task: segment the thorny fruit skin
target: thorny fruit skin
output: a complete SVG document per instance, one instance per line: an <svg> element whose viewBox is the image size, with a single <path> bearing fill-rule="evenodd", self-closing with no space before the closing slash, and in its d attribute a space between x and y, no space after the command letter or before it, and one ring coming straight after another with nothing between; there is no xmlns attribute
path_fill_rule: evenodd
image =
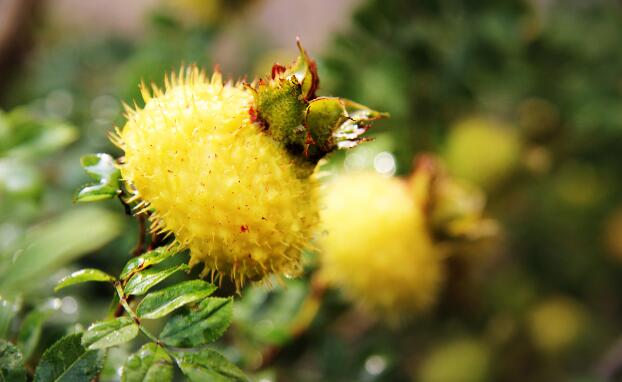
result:
<svg viewBox="0 0 622 382"><path fill-rule="evenodd" d="M405 182L395 178L387 178L374 173L355 173L339 177L328 185L322 199L325 208L321 212L323 234L319 240L322 251L321 272L329 283L341 288L352 300L360 303L364 308L393 322L427 308L434 300L442 279L442 266L440 257L434 247L426 228L423 212L412 196Z"/></svg>
<svg viewBox="0 0 622 382"><path fill-rule="evenodd" d="M297 175L296 160L275 140L253 121L249 112L254 101L253 94L240 84L223 84L219 72L209 80L204 73L195 68L189 68L167 81L164 91L155 89L152 94L143 87L144 109L128 110L128 122L113 140L126 152L119 169L134 195L131 201L139 201L139 212L151 211L152 229L162 233L172 233L182 248L189 248L191 255L190 266L205 263L202 276L217 273L217 277L228 276L240 287L246 282L259 280L271 273L295 274L299 271L301 251L308 245L311 233L317 222L316 182L313 175L304 177Z"/></svg>
<svg viewBox="0 0 622 382"><path fill-rule="evenodd" d="M202 276L227 277L234 281L238 291L246 281L258 281L270 274L294 275L300 271L300 254L307 245L318 220L315 172L319 160L336 149L353 147L367 139L362 137L372 121L387 116L351 101L333 97L316 97L319 79L315 63L298 42L300 56L290 67L274 64L270 79L255 81L250 84L223 84L218 72L209 81L204 73L195 68L181 69L179 75L167 79L164 91L154 88L153 95L143 87L144 109L128 109L128 123L111 139L126 152L119 167L126 187L134 195L126 202L134 204L137 213L149 213L153 232L173 234L180 248L188 248L191 252L190 265L205 264Z"/></svg>

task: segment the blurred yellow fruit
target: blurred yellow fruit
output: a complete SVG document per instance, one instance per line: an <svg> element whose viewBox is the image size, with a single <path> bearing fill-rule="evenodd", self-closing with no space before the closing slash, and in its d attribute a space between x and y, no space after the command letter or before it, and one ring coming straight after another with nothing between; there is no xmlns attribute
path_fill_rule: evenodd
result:
<svg viewBox="0 0 622 382"><path fill-rule="evenodd" d="M449 172L453 175L473 182L485 188L491 188L509 174L518 164L521 146L519 137L511 127L497 121L480 118L471 118L463 121L454 126L448 138L444 152Z"/></svg>
<svg viewBox="0 0 622 382"><path fill-rule="evenodd" d="M239 288L246 280L259 280L271 273L295 274L300 268L300 252L306 247L318 219L315 194L316 184L313 177L297 177L293 158L275 141L252 122L248 113L254 98L242 85L223 84L219 72L208 79L203 71L189 67L167 81L165 90L154 89L153 95L143 88L145 106L141 109L128 111L128 121L114 140L126 152L120 168L122 176L143 209L153 211L150 217L154 229L163 233L172 233L181 247L190 249L192 266L204 262L203 276L217 272L218 277L229 276Z"/></svg>
<svg viewBox="0 0 622 382"><path fill-rule="evenodd" d="M417 376L417 381L422 382L483 382L489 380L490 366L490 350L482 343L473 339L457 339L441 345L436 348L425 358L418 371Z"/></svg>
<svg viewBox="0 0 622 382"><path fill-rule="evenodd" d="M339 177L328 185L324 194L321 215L323 230L320 240L322 251L322 274L330 284L341 288L352 300L370 311L394 321L428 307L435 300L442 277L441 259L431 242L420 206L415 203L406 182L374 173L355 173Z"/></svg>
<svg viewBox="0 0 622 382"><path fill-rule="evenodd" d="M475 240L494 236L498 231L498 227L495 221L484 217L484 212L486 201L486 196L480 188L469 182L456 179L445 172L441 160L429 154L421 154L415 159L413 172L408 180L412 194L418 204L426 207L430 228L433 233L445 238Z"/></svg>
<svg viewBox="0 0 622 382"><path fill-rule="evenodd" d="M229 19L237 13L241 12L244 8L253 3L257 2L257 0L166 0L166 5L172 12L180 17L185 21L194 24L212 25L221 21Z"/></svg>
<svg viewBox="0 0 622 382"><path fill-rule="evenodd" d="M604 198L609 190L604 175L600 173L598 168L588 162L568 161L554 174L554 189L559 200L575 207L582 207L584 208L593 206Z"/></svg>
<svg viewBox="0 0 622 382"><path fill-rule="evenodd" d="M486 202L484 193L478 188L467 182L460 181L447 177L438 181L435 190L433 197L433 204L431 210L431 222L435 229L450 237L457 238L464 238L474 240L481 238L494 236L498 230L498 226L494 220L484 218L483 214Z"/></svg>
<svg viewBox="0 0 622 382"><path fill-rule="evenodd" d="M577 339L580 334L585 322L584 312L578 304L569 298L563 297L554 297L540 303L530 312L528 319L528 326L531 336L532 341L537 348L546 353L553 354L563 350L573 344Z"/></svg>

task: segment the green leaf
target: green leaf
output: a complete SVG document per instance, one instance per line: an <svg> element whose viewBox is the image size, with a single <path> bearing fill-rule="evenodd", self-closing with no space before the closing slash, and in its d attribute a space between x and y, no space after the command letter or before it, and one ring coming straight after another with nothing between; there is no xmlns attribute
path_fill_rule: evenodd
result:
<svg viewBox="0 0 622 382"><path fill-rule="evenodd" d="M180 265L163 268L151 268L138 273L131 278L129 280L124 289L125 293L129 295L141 295L145 293L154 286L161 282L179 270L187 270L188 266L185 264L180 264Z"/></svg>
<svg viewBox="0 0 622 382"><path fill-rule="evenodd" d="M120 193L120 171L115 165L115 161L110 155L102 153L85 155L81 159L82 166L90 177L94 179L96 183L90 183L84 186L75 194L74 201L79 202L91 202L114 198Z"/></svg>
<svg viewBox="0 0 622 382"><path fill-rule="evenodd" d="M143 299L137 309L138 316L142 318L153 319L163 317L179 307L204 299L214 292L217 288L213 285L202 280L193 280L180 283L148 295Z"/></svg>
<svg viewBox="0 0 622 382"><path fill-rule="evenodd" d="M13 382L26 381L26 371L25 369L22 355L16 347L4 339L0 339L0 381L5 382Z"/></svg>
<svg viewBox="0 0 622 382"><path fill-rule="evenodd" d="M82 338L82 345L90 350L95 349L101 349L118 345L127 342L137 336L139 328L132 318L128 317L121 317L114 319L105 321L97 322L91 325L84 334Z"/></svg>
<svg viewBox="0 0 622 382"><path fill-rule="evenodd" d="M17 345L22 352L25 359L29 359L33 352L35 350L40 338L43 324L50 315L50 310L35 309L28 314L24 319L19 330L17 341Z"/></svg>
<svg viewBox="0 0 622 382"><path fill-rule="evenodd" d="M0 158L0 188L5 192L9 194L22 197L35 198L39 196L44 186L43 176L34 164L22 160L11 158Z"/></svg>
<svg viewBox="0 0 622 382"><path fill-rule="evenodd" d="M14 245L8 252L15 253L13 263L9 265L0 281L0 291L8 294L12 292L26 293L39 285L38 280L44 281L49 275L69 262L104 245L120 233L121 229L121 220L114 214L105 210L89 207L91 208L76 208L42 225L36 227L26 234L24 238Z"/></svg>
<svg viewBox="0 0 622 382"><path fill-rule="evenodd" d="M89 154L85 155L80 158L81 165L90 177L97 181L114 178L119 176L119 171L115 164L114 158L108 154L104 153L99 153L95 154Z"/></svg>
<svg viewBox="0 0 622 382"><path fill-rule="evenodd" d="M309 292L309 284L301 280L286 280L284 286L279 286L268 290L264 288L252 288L246 291L241 299L235 302L235 315L236 329L240 330L244 336L260 343L274 345L282 345L291 339L291 332L296 324L296 320Z"/></svg>
<svg viewBox="0 0 622 382"><path fill-rule="evenodd" d="M85 185L84 185L79 189L74 197L74 202L95 202L105 200L112 199L117 196L119 192L119 188L112 186L97 184L90 183Z"/></svg>
<svg viewBox="0 0 622 382"><path fill-rule="evenodd" d="M7 332L10 327L11 322L17 312L17 306L13 303L0 297L0 338L6 338Z"/></svg>
<svg viewBox="0 0 622 382"><path fill-rule="evenodd" d="M2 122L7 123L4 127L9 129L0 132L0 151L7 150L3 154L8 157L28 159L41 158L57 151L63 147L75 141L78 137L78 131L75 127L62 122L50 119L43 119L37 116L33 111L26 108L16 108L11 111Z"/></svg>
<svg viewBox="0 0 622 382"><path fill-rule="evenodd" d="M124 366L121 378L121 382L167 382L172 380L173 374L172 361L165 351L159 346L154 343L148 343L141 347L139 351L129 357Z"/></svg>
<svg viewBox="0 0 622 382"><path fill-rule="evenodd" d="M97 269L82 269L71 274L63 278L59 281L54 289L56 292L68 286L80 283L92 281L105 282L114 282L116 279L112 276L104 272Z"/></svg>
<svg viewBox="0 0 622 382"><path fill-rule="evenodd" d="M96 350L87 351L81 344L82 333L77 333L66 336L62 338L44 352L35 373L34 382L89 382L95 378L101 371L104 363L104 352Z"/></svg>
<svg viewBox="0 0 622 382"><path fill-rule="evenodd" d="M40 157L53 153L77 139L78 135L77 130L72 126L62 123L52 123L48 122L37 137L26 144L23 144L9 151L7 156L23 158Z"/></svg>
<svg viewBox="0 0 622 382"><path fill-rule="evenodd" d="M193 347L206 344L215 340L223 334L230 324L232 317L233 300L229 298L214 298L205 298L196 308L190 310L189 313L177 314L170 319L166 324L161 334L161 339L166 345L185 347Z"/></svg>
<svg viewBox="0 0 622 382"><path fill-rule="evenodd" d="M177 248L159 247L151 251L145 253L128 261L124 267L119 277L123 281L132 274L150 266L157 264L176 254Z"/></svg>
<svg viewBox="0 0 622 382"><path fill-rule="evenodd" d="M233 382L248 381L248 379L240 369L220 354L215 351L208 349L204 349L197 352L177 352L173 354L179 367L189 380L193 382L201 382L205 381L216 382Z"/></svg>

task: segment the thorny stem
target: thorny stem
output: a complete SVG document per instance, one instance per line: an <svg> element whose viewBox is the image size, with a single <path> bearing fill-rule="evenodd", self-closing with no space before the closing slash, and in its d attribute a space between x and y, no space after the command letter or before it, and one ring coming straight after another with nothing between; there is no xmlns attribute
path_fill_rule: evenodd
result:
<svg viewBox="0 0 622 382"><path fill-rule="evenodd" d="M123 304L120 302L119 302L114 313L114 317L116 318L122 316L125 310ZM126 303L128 304L133 300L134 296L131 295L126 297Z"/></svg>
<svg viewBox="0 0 622 382"><path fill-rule="evenodd" d="M151 239L149 244L147 247L147 251L149 251L153 250L158 247L164 245L165 239L165 234L155 232L151 232Z"/></svg>
<svg viewBox="0 0 622 382"><path fill-rule="evenodd" d="M126 215L131 216L133 215L131 210L131 206L123 199L123 194L122 192L117 195L117 196L124 209Z"/></svg>
<svg viewBox="0 0 622 382"><path fill-rule="evenodd" d="M117 318L122 316L124 312L124 308L122 304L120 303L118 303L116 308L114 312L114 318Z"/></svg>
<svg viewBox="0 0 622 382"><path fill-rule="evenodd" d="M176 359L174 355L170 350L185 352L190 349L171 347L165 346L157 337L146 329L141 323L140 319L135 312L131 307L129 303L133 296L127 296L124 291L121 282L117 281L114 285L118 296L120 301L119 305L127 312L134 321L138 327L141 332L150 340L162 349L172 359Z"/></svg>
<svg viewBox="0 0 622 382"><path fill-rule="evenodd" d="M133 249L132 254L133 257L138 257L144 253L144 248L146 232L146 218L144 214L137 215L137 219L139 223L139 235L137 243L135 248ZM114 313L114 318L119 317L123 314L124 308L120 301L120 303L117 306ZM126 209L126 213L131 214L131 208L120 196L119 199L123 205ZM133 296L128 296L126 302L130 302ZM153 244L153 239L152 242L147 249L149 250L153 249L151 247Z"/></svg>
<svg viewBox="0 0 622 382"><path fill-rule="evenodd" d="M145 241L146 229L146 219L144 215L145 214L139 214L138 213L137 218L139 225L139 234L137 243L132 253L134 257L137 257L144 253L143 249Z"/></svg>
<svg viewBox="0 0 622 382"><path fill-rule="evenodd" d="M150 251L154 249L158 246L160 238L156 232L153 232L151 235L151 240L147 248L148 251Z"/></svg>
<svg viewBox="0 0 622 382"><path fill-rule="evenodd" d="M127 296L123 289L122 281L116 281L114 285L119 301L114 313L115 318L122 316L126 311L135 322L141 332L154 343L161 348L173 359L175 359L173 355L161 341L141 324L140 319L129 304L135 296L131 295ZM132 252L133 257L137 257L145 253L144 248L147 234L146 229L146 217L144 213L136 215L139 225L139 234L137 243ZM152 233L150 241L146 249L148 251L152 250L159 245L160 238L158 234ZM130 216L133 215L131 206L122 198L123 192L118 194L118 198L124 208L126 214ZM176 349L183 352L186 349ZM98 375L97 380L100 380Z"/></svg>

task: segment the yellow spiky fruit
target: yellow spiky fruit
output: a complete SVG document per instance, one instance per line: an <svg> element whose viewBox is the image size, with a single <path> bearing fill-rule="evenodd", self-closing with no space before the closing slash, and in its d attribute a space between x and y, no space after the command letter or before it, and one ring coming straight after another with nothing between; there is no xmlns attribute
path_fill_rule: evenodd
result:
<svg viewBox="0 0 622 382"><path fill-rule="evenodd" d="M240 287L247 281L259 280L270 273L295 273L299 271L301 250L306 246L318 219L314 177L297 176L296 163L283 147L252 122L249 111L253 103L253 94L240 84L223 84L220 74L216 72L210 80L205 73L193 67L181 71L167 80L164 90L154 89L152 93L142 88L145 105L142 109L128 110L127 122L113 139L125 152L120 169L123 179L134 195L131 201L139 201L139 206L150 213L153 230L164 233L172 233L180 247L190 249L190 266L205 263L203 277L218 270L217 277L228 275Z"/></svg>
<svg viewBox="0 0 622 382"><path fill-rule="evenodd" d="M328 283L341 288L353 300L369 311L376 313L394 322L426 308L434 301L442 278L441 258L435 249L426 228L423 212L412 196L405 181L394 178L389 178L373 173L355 173L342 176L328 185L322 199L324 207L320 213L324 233L319 240L322 250L321 271Z"/></svg>

